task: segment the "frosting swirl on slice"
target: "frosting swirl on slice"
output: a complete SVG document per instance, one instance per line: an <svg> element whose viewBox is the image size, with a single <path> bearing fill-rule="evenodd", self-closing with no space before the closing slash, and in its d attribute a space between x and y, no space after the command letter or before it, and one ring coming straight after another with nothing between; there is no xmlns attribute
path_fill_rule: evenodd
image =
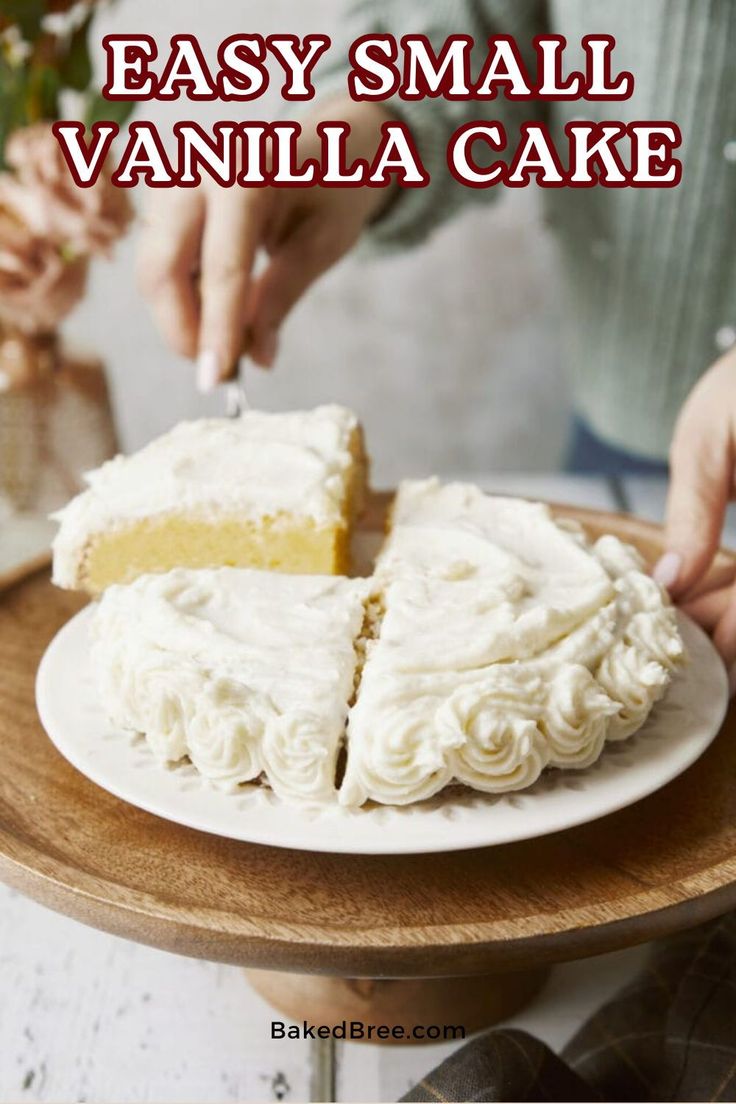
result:
<svg viewBox="0 0 736 1104"><path fill-rule="evenodd" d="M547 764L548 754L540 724L544 711L544 694L542 681L531 671L521 673L512 669L514 664L491 670L481 680L462 684L439 707L436 716L437 727L455 737L458 745L452 756L453 775L459 780L475 788L491 792L500 792L522 788L532 784Z"/></svg>
<svg viewBox="0 0 736 1104"><path fill-rule="evenodd" d="M264 762L268 764L267 774L272 786L283 798L321 800L324 794L333 791L336 765L332 748L325 745L323 717L315 713L290 711L281 715L268 725L265 731L262 750Z"/></svg>
<svg viewBox="0 0 736 1104"><path fill-rule="evenodd" d="M544 725L550 766L585 768L599 757L607 736L610 718L619 711L619 704L611 699L587 668L576 663L561 668L549 689Z"/></svg>
<svg viewBox="0 0 736 1104"><path fill-rule="evenodd" d="M459 738L438 728L432 717L438 701L433 697L405 686L399 681L381 678L374 690L363 681L357 703L351 711L348 729L348 753L346 774L340 789L340 802L346 805L361 805L370 797L388 804L404 805L429 797L443 789L452 780L452 770L447 753L459 743ZM359 732L360 745L356 746L351 736ZM367 716L363 718L364 702L368 704Z"/></svg>
<svg viewBox="0 0 736 1104"><path fill-rule="evenodd" d="M261 743L266 726L274 723L275 709L266 697L253 692L245 685L232 678L215 676L209 678L197 697L195 707L186 726L186 750L192 762L202 775L217 784L230 788L259 776L265 764Z"/></svg>

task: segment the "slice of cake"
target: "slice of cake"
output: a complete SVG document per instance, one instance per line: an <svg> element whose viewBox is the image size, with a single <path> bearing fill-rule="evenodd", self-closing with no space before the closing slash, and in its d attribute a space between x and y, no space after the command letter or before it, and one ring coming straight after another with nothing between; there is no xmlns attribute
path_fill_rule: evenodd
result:
<svg viewBox="0 0 736 1104"><path fill-rule="evenodd" d="M140 575L180 567L247 566L296 573L336 573L348 570L351 522L362 503L367 476L360 424L349 410L332 405L310 411L272 414L249 410L237 419L209 419L182 423L132 456L118 456L87 476L89 487L55 516L61 525L54 543L54 581L60 586L96 594L111 584L128 582Z"/></svg>
<svg viewBox="0 0 736 1104"><path fill-rule="evenodd" d="M105 709L115 725L144 734L161 762L178 762L187 756L205 778L227 788L262 777L283 800L328 800L334 796L338 753L343 742L348 705L353 695L357 658L354 644L363 623L368 581L310 575L300 576L221 567L213 570L176 569L164 575L141 576L131 585L108 587L93 617L92 659Z"/></svg>
<svg viewBox="0 0 736 1104"><path fill-rule="evenodd" d="M587 767L599 756L606 740L624 737L641 726L684 656L674 612L659 587L645 574L639 554L610 535L591 545L577 525L556 521L546 505L485 495L477 486L429 481L403 483L394 505L391 531L379 558L373 584L373 605L383 609L372 640L368 642L359 692L348 722L348 759L339 799L346 805L362 805L367 799L401 805L428 797L454 781L492 793L526 788L548 767Z"/></svg>

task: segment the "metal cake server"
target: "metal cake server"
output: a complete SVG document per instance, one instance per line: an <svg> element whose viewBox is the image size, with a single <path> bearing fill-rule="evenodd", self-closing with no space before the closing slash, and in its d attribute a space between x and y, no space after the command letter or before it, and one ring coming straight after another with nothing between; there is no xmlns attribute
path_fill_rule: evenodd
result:
<svg viewBox="0 0 736 1104"><path fill-rule="evenodd" d="M230 418L237 418L250 408L245 385L245 368L246 358L242 355L237 362L234 376L225 383L226 416Z"/></svg>
<svg viewBox="0 0 736 1104"><path fill-rule="evenodd" d="M225 386L226 416L230 418L237 418L250 408L245 385L245 370L248 353L252 343L252 328L248 327L244 331L240 354L231 377L226 381Z"/></svg>

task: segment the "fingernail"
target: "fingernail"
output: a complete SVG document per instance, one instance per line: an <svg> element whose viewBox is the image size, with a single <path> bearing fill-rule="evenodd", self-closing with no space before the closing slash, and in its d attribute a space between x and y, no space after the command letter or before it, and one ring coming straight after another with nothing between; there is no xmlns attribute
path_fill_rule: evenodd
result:
<svg viewBox="0 0 736 1104"><path fill-rule="evenodd" d="M682 557L678 553L671 551L667 551L659 560L653 569L652 576L657 583L669 590L676 582L682 566Z"/></svg>
<svg viewBox="0 0 736 1104"><path fill-rule="evenodd" d="M736 693L736 663L730 669L728 676L729 692L729 697L733 698Z"/></svg>
<svg viewBox="0 0 736 1104"><path fill-rule="evenodd" d="M272 366L277 354L278 348L278 335L276 330L269 330L262 337L260 350L262 363L268 367Z"/></svg>
<svg viewBox="0 0 736 1104"><path fill-rule="evenodd" d="M218 359L216 353L211 350L204 350L199 355L197 365L197 386L199 391L203 393L211 392L219 383Z"/></svg>

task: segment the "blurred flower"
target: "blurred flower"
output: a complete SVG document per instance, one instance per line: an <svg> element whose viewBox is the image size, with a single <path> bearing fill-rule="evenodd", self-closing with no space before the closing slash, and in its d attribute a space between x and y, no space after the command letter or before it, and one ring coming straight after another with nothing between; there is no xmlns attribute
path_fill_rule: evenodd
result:
<svg viewBox="0 0 736 1104"><path fill-rule="evenodd" d="M0 325L29 334L46 333L54 330L82 296L85 286L88 262L84 257L66 261L58 245L39 235L24 222L21 214L14 206L12 190L8 191L9 176L3 174L0 178Z"/></svg>
<svg viewBox="0 0 736 1104"><path fill-rule="evenodd" d="M11 68L19 68L33 53L33 46L23 38L19 28L15 25L10 25L0 32L0 54L8 63Z"/></svg>
<svg viewBox="0 0 736 1104"><path fill-rule="evenodd" d="M71 34L86 21L96 0L54 0L48 4L49 10L40 23L44 31L53 35L63 37Z"/></svg>
<svg viewBox="0 0 736 1104"><path fill-rule="evenodd" d="M112 244L124 233L132 218L132 209L127 193L112 184L109 174L101 173L96 184L88 188L81 188L74 182L57 141L48 124L40 123L14 131L7 141L5 153L7 165L15 171L12 177L4 179L4 192L27 225L40 237L62 245L66 251L74 255L109 253Z"/></svg>

